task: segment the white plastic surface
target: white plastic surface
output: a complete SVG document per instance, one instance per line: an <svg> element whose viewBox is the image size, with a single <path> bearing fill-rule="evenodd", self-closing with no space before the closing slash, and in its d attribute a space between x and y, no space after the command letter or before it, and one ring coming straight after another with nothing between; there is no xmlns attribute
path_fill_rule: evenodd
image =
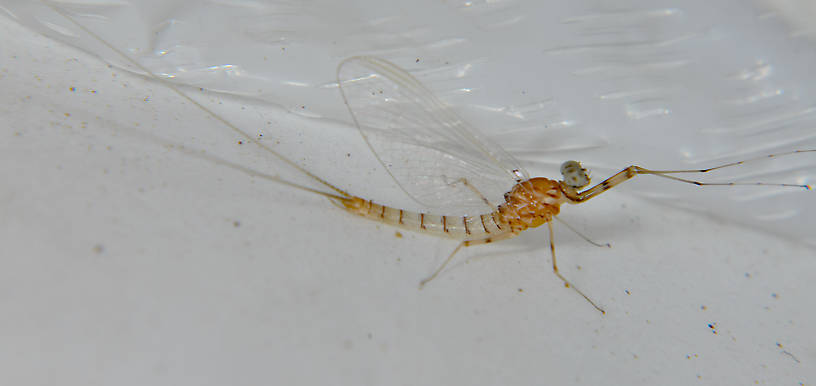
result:
<svg viewBox="0 0 816 386"><path fill-rule="evenodd" d="M545 232L533 230L513 241L465 251L453 265L421 292L416 285L445 258L455 243L387 228L343 213L323 199L264 180L259 172L307 182L297 175L158 83L134 74L135 69L36 1L1 1L8 16L0 18L0 134L0 306L0 384L246 385L275 384L810 384L816 371L816 315L812 309L816 192L770 188L701 188L640 177L581 206L563 208L563 218L595 240L612 243L613 249L595 248L560 226L555 238L562 272L608 310L603 316L552 276ZM371 53L406 67L438 95L521 160L531 173L557 177L560 162L575 158L592 170L596 181L632 163L653 168L702 167L777 151L816 147L815 52L811 32L796 25L798 13L768 3L634 2L605 9L579 1L572 5L513 2L302 2L144 2L60 4L90 28L246 131L320 175L356 193L394 204L408 202L366 151L334 86L335 67L346 56ZM802 155L749 165L705 179L814 183L816 156ZM26 27L60 38L52 41Z"/></svg>

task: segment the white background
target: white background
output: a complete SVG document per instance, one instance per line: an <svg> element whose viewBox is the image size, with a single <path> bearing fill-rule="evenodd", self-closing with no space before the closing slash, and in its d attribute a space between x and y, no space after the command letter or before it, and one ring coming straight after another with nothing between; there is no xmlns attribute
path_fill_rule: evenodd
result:
<svg viewBox="0 0 816 386"><path fill-rule="evenodd" d="M812 384L816 368L814 289L814 192L768 188L699 188L643 177L578 207L563 207L563 218L597 241L613 243L612 250L593 247L559 226L556 242L562 272L608 311L602 316L551 274L545 231L531 230L513 241L465 251L451 267L421 292L416 285L449 254L456 242L393 229L347 215L322 198L270 182L257 173L305 180L182 99L161 84L132 74L133 68L37 2L3 1L8 17L0 18L0 308L0 383L77 385L436 384ZM251 134L343 188L396 205L404 201L359 140L333 82L335 67L344 57L363 53L385 57L408 69L454 107L524 161L531 173L555 177L561 160L583 160L599 179L633 162L652 168L702 167L777 151L814 147L813 34L798 23L809 10L794 3L635 3L603 8L578 2L571 6L519 2L309 3L166 3L62 5L85 16L78 19L155 72L165 76ZM814 155L803 155L750 165L710 179L814 183ZM51 40L17 22L61 38Z"/></svg>

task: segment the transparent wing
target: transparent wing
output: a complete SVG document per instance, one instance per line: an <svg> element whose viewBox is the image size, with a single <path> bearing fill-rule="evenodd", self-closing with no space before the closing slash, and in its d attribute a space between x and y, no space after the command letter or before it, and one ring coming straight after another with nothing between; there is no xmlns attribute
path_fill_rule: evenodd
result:
<svg viewBox="0 0 816 386"><path fill-rule="evenodd" d="M460 181L464 179L494 205L504 201L502 197L519 178L528 178L527 174L513 157L472 128L449 107L440 101L413 76L388 61L372 57L353 57L343 61L338 68L338 82L345 102L362 135L375 155L401 188L416 201L429 208L443 210L447 213L492 210L476 192Z"/></svg>

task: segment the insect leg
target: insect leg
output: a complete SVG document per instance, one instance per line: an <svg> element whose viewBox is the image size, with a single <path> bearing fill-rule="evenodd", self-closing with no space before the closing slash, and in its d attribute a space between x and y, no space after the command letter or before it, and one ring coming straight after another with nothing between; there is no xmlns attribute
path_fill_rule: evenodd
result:
<svg viewBox="0 0 816 386"><path fill-rule="evenodd" d="M801 188L810 189L810 185L792 184L785 184L754 182L733 182L711 183L704 182L676 177L669 174L688 173L704 173L724 168L741 165L745 163L762 159L771 158L803 153L816 152L816 148L807 150L799 150L782 153L777 153L721 165L704 169L674 170L651 170L639 166L633 165L626 168L598 184L582 192L569 191L565 191L566 196L574 203L582 202L590 199L636 176L643 174L653 175L672 180L702 186L728 186L743 185L766 186L796 187Z"/></svg>
<svg viewBox="0 0 816 386"><path fill-rule="evenodd" d="M547 223L549 229L550 245L551 255L552 253L553 272L564 282L565 286L573 289L592 305L595 308L603 314L606 312L601 308L593 301L573 284L564 277L559 271L557 266L555 250L554 241L554 234L552 225L552 221Z"/></svg>
<svg viewBox="0 0 816 386"><path fill-rule="evenodd" d="M445 268L461 248L476 245L485 244L510 238L516 236L516 233L510 232L506 232L506 233L494 235L493 236L475 240L467 240L460 242L457 246L440 266L428 277L422 280L419 285L419 289L423 288L425 284L436 278L441 271Z"/></svg>
<svg viewBox="0 0 816 386"><path fill-rule="evenodd" d="M611 248L611 243L599 243L592 240L587 236L583 234L568 223L557 216L553 216L553 220L554 219L558 221L580 237L587 242L597 247L602 247Z"/></svg>
<svg viewBox="0 0 816 386"><path fill-rule="evenodd" d="M454 185L460 183L467 187L477 195L487 205L490 210L494 210L497 206L492 203L487 199L485 195L480 192L476 187L469 183L466 178L462 177L449 184Z"/></svg>

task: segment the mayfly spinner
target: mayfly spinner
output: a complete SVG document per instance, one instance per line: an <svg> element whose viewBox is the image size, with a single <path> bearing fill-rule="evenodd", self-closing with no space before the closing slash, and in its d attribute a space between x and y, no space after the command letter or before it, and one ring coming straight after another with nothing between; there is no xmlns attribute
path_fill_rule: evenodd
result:
<svg viewBox="0 0 816 386"><path fill-rule="evenodd" d="M344 60L338 67L338 81L342 95L363 138L385 168L404 191L421 204L437 209L439 213L461 211L465 215L444 215L412 212L380 205L360 197L345 197L333 200L345 209L369 219L412 230L462 240L433 274L421 281L420 287L434 279L463 247L490 243L515 237L524 230L548 224L553 273L601 312L600 307L559 272L554 248L552 220L559 214L561 205L582 203L637 175L648 174L696 185L764 185L794 187L809 189L809 185L752 183L705 183L673 176L680 173L702 173L737 165L753 160L816 151L802 150L780 153L705 169L685 170L653 170L631 165L591 188L588 172L576 161L568 161L561 164L562 181L539 177L531 178L518 162L498 145L482 136L408 73L386 60L370 57L355 57ZM427 159L418 159L418 154L423 154Z"/></svg>
<svg viewBox="0 0 816 386"><path fill-rule="evenodd" d="M559 272L554 247L552 222L560 212L561 205L582 203L638 175L647 174L695 185L755 185L778 186L810 189L809 185L756 183L708 183L677 177L680 173L704 173L761 159L816 151L812 149L784 152L703 169L685 170L652 170L637 166L629 166L591 188L587 171L577 161L567 161L561 165L562 181L540 177L531 178L513 157L471 127L450 108L439 100L413 76L386 60L372 57L352 57L341 62L337 71L337 81L343 98L362 137L385 169L408 196L429 210L420 212L381 205L342 190L291 161L167 82L48 2L44 3L153 79L166 85L184 99L203 110L247 141L253 143L327 188L329 192L312 189L273 177L278 182L324 196L342 209L365 218L410 230L460 240L459 244L432 274L420 282L420 288L435 278L463 247L490 243L515 237L523 231L546 224L548 228L553 270L556 276L601 312L602 308L576 287Z"/></svg>

